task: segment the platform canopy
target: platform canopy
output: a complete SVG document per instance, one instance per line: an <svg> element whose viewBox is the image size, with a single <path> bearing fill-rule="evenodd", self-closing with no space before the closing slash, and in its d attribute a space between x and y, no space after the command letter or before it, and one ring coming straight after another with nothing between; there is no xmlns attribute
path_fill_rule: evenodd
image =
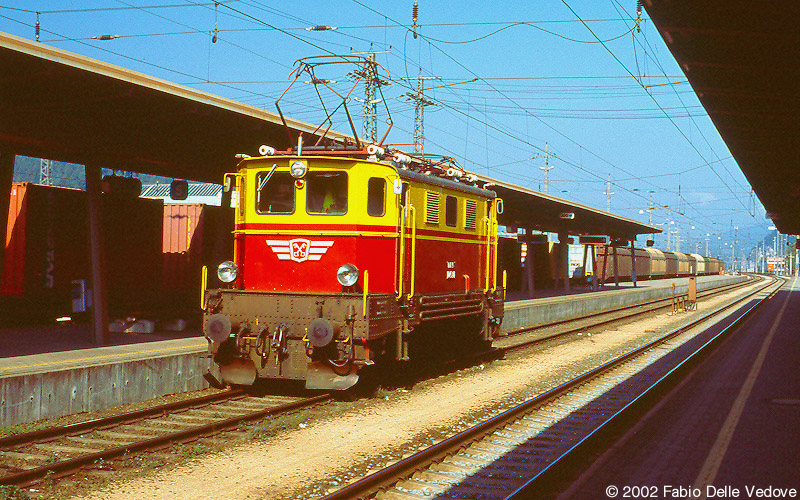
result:
<svg viewBox="0 0 800 500"><path fill-rule="evenodd" d="M223 173L235 169L237 152L256 155L260 145L265 144L281 149L289 148L289 139L278 114L146 75L12 35L0 33L0 147L17 154L165 176L220 183ZM309 141L316 126L287 118L288 125L295 132L303 131ZM343 138L342 134L330 131L328 137Z"/></svg>
<svg viewBox="0 0 800 500"><path fill-rule="evenodd" d="M796 28L800 19L800 2L769 2L746 0L706 0L699 2L680 0L645 0L645 8L680 65L712 121L778 229L785 234L800 234L800 78L800 31Z"/></svg>
<svg viewBox="0 0 800 500"><path fill-rule="evenodd" d="M0 96L0 153L10 153L198 181L220 183L223 173L236 167L236 153L255 154L263 143L283 150L291 146L285 129L278 114L146 75L12 35L0 33ZM505 201L505 213L501 217L501 224L574 234L603 234L630 239L636 234L659 232L658 228L493 179L485 178ZM317 126L285 117L292 133L305 132L307 144ZM352 136L330 130L328 137L353 141ZM575 219L561 219L561 213L575 213Z"/></svg>
<svg viewBox="0 0 800 500"><path fill-rule="evenodd" d="M485 183L484 187L495 192L503 201L504 209L502 214L498 215L498 222L506 227L531 229L548 232L562 232L572 235L607 235L613 238L632 240L639 234L661 233L662 229L635 220L615 215L602 210L487 177L479 176L480 182Z"/></svg>

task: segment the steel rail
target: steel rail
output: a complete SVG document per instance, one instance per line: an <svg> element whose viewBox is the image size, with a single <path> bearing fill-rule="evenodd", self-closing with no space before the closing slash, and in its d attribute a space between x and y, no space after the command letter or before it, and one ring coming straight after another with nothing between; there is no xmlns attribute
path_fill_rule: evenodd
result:
<svg viewBox="0 0 800 500"><path fill-rule="evenodd" d="M229 428L242 422L316 403L329 399L326 394L315 398L287 404L189 429L155 437L151 439L89 454L8 475L0 478L0 484L24 484L49 473L56 472L64 473L100 459L112 458L123 454L162 446L167 443L180 441ZM167 414L179 410L206 405L226 400L232 400L239 396L244 395L244 391L234 390L124 413L63 426L52 427L0 438L0 447L6 447L73 435L82 431L100 429L136 421L151 416ZM504 351L553 339L578 330L574 329L543 338L496 350ZM726 285L705 291L703 297L748 285L748 282ZM560 321L540 327L569 322L613 312L605 311L580 318ZM668 298L627 306L621 309L635 308L669 300ZM589 326L597 326L622 319L615 318L597 323ZM630 317L650 311L639 311L625 317Z"/></svg>
<svg viewBox="0 0 800 500"><path fill-rule="evenodd" d="M0 438L0 447L5 447L33 442L47 438L55 438L70 435L80 431L98 429L106 426L139 420L149 416L162 414L177 410L181 410L195 406L199 406L235 398L246 393L241 390L233 390L180 401L179 401L105 417L84 421L62 426L49 427L24 433L16 434Z"/></svg>
<svg viewBox="0 0 800 500"><path fill-rule="evenodd" d="M733 320L730 324L714 335L645 389L637 396L626 404L555 460L511 494L506 496L504 500L514 500L530 498L530 494L544 482L558 472L557 470L566 459L571 458L585 450L593 439L597 438L602 431L613 423L619 420L646 397L654 392L666 382L679 374L681 370L707 352L706 349L720 341L725 334L731 330L739 327L741 323L752 315L754 311L777 294L781 289L784 283L779 279L774 279L774 281L750 295L754 295L774 284L779 283L776 288Z"/></svg>
<svg viewBox="0 0 800 500"><path fill-rule="evenodd" d="M527 340L504 346L493 347L485 351L474 352L461 357L444 362L441 367L432 367L432 370L450 366L469 361L475 362L498 358L511 351L528 348L564 337L574 333L601 326L631 319L637 316L669 307L668 304L626 314L620 316L616 316L575 327L535 339ZM619 309L588 314L584 316L576 317L560 320L530 328L526 328L519 333L507 335L493 340L513 340L515 336L520 336L526 332L537 329L548 328L553 326L574 323L601 316L613 315L618 312L672 300L671 298L654 300L623 307ZM702 295L698 295L698 299L707 297L757 284L761 281L768 279L766 276L754 275L758 280L753 282L749 281L740 282L721 286L706 290Z"/></svg>
<svg viewBox="0 0 800 500"><path fill-rule="evenodd" d="M23 485L51 473L62 473L74 471L83 466L99 460L113 458L132 452L159 448L168 444L215 433L235 427L243 422L285 412L330 400L330 395L324 394L298 401L218 421L188 429L182 430L145 440L76 457L71 459L26 470L0 477L0 484L15 485Z"/></svg>
<svg viewBox="0 0 800 500"><path fill-rule="evenodd" d="M609 361L587 372L491 418L412 455L321 498L321 500L339 500L361 498L367 498L376 492L387 488L417 471L441 460L483 437L488 435L522 416L543 406L588 381L603 374L645 352L704 322L723 311L736 307L756 294L777 283L777 279L733 302L721 307L642 346ZM769 297L765 297L733 322L736 324Z"/></svg>

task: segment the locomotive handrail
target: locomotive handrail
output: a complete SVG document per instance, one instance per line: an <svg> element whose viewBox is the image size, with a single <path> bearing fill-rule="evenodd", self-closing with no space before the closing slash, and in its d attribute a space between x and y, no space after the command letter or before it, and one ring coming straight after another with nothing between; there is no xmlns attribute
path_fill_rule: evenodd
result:
<svg viewBox="0 0 800 500"><path fill-rule="evenodd" d="M246 173L238 172L234 174L228 174L235 176L238 201L237 200L238 205L235 216L237 223L246 220L246 215L247 205L245 189L246 189Z"/></svg>
<svg viewBox="0 0 800 500"><path fill-rule="evenodd" d="M363 315L366 319L367 313L367 301L369 286L369 275L368 270L364 270L363 275L363 283L364 281L363 290Z"/></svg>
<svg viewBox="0 0 800 500"><path fill-rule="evenodd" d="M491 241L490 235L491 231L491 216L490 214L485 217L483 221L485 225L486 229L486 247L485 270L485 281L484 292L488 292L489 288L490 279Z"/></svg>
<svg viewBox="0 0 800 500"><path fill-rule="evenodd" d="M497 286L497 274L498 252L498 223L496 217L492 222L492 233L491 237L492 245L492 266L491 270L492 282L492 286L491 291L495 293Z"/></svg>
<svg viewBox="0 0 800 500"><path fill-rule="evenodd" d="M404 269L405 259L405 241L406 225L405 225L407 214L407 207L403 206L399 213L400 220L399 227L399 252L398 259L399 263L398 268L398 275L397 300L403 297L403 286L405 267Z"/></svg>
<svg viewBox="0 0 800 500"><path fill-rule="evenodd" d="M492 221L492 233L490 237L493 241L493 259L491 272L492 278L492 287L491 291L495 293L497 286L497 276L498 254L498 245L499 241L498 234L498 226L497 215L503 213L503 200L498 197L492 205L491 219Z"/></svg>
<svg viewBox="0 0 800 500"><path fill-rule="evenodd" d="M205 309L205 294L207 286L208 276L208 267L205 265L203 265L201 271L201 301L200 308L203 312Z"/></svg>
<svg viewBox="0 0 800 500"><path fill-rule="evenodd" d="M410 299L414 297L415 291L415 281L416 259L416 211L414 206L409 203L408 208L410 216L411 242L411 252L409 293L406 298Z"/></svg>
<svg viewBox="0 0 800 500"><path fill-rule="evenodd" d="M491 290L493 293L496 289L497 241L498 224L496 218L495 205L491 206L488 216L484 218L486 226L486 271L484 292L487 293Z"/></svg>

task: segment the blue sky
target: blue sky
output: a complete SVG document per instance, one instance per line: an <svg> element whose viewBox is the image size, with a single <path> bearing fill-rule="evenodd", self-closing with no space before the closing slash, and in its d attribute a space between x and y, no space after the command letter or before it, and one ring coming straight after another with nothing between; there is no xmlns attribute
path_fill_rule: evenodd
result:
<svg viewBox="0 0 800 500"><path fill-rule="evenodd" d="M743 250L749 251L749 242L768 234L763 208L704 111L646 13L637 31L635 0L440 1L419 0L417 39L410 30L413 0L391 1L343 0L295 2L258 1L148 0L44 1L5 1L0 8L0 30L33 40L36 11L40 12L41 42L270 110L288 85L295 61L302 57L376 50L376 58L389 73L378 110L378 136L385 132L388 106L394 125L386 142L399 144L413 142L414 107L403 95L411 91L404 77L439 76L441 81L425 80L426 95L434 104L425 108L425 152L455 157L466 169L542 191L545 142L552 154L549 193L596 207L607 207L606 183L610 174L613 213L647 222L650 196L654 203L653 223L666 223L669 210L680 231L682 250L704 250L706 237L728 254L736 226ZM280 102L285 114L317 124L324 116L315 89L304 76ZM329 85L342 94L354 85L346 75L354 66L333 65L318 69L317 76L335 81ZM347 103L361 132L361 103L354 99ZM349 132L344 114L334 116L334 128ZM336 101L334 94L321 87L327 107ZM318 25L333 26L336 30L310 31L305 28ZM356 87L352 95L363 99L364 87ZM104 35L119 36L110 40L92 39ZM664 249L666 236L656 239Z"/></svg>

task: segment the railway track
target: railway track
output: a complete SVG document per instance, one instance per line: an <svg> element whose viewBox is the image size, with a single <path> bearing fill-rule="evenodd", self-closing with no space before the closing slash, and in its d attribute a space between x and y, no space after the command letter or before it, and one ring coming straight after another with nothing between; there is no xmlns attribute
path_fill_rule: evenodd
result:
<svg viewBox="0 0 800 500"><path fill-rule="evenodd" d="M609 311L588 314L584 316L556 321L519 330L495 339L490 349L474 352L467 355L445 361L440 364L430 364L418 368L411 376L414 381L433 378L480 363L500 358L510 352L534 347L569 337L575 333L588 331L611 324L629 321L636 317L671 307L672 298L665 298L632 305ZM728 292L754 285L768 278L755 274L755 279L709 289L697 295L698 301ZM396 383L399 385L413 385L413 381L403 379Z"/></svg>
<svg viewBox="0 0 800 500"><path fill-rule="evenodd" d="M229 391L208 396L61 427L49 428L33 432L0 438L0 484L28 485L44 477L67 475L98 462L140 451L152 450L233 429L242 423L308 406L326 400L327 396L306 399L283 397L253 398L240 391ZM585 317L580 327L570 327L571 322L561 322L568 330L532 341L519 342L514 345L493 351L492 355L554 339L576 331L631 317L665 307L662 299L627 309L623 316L616 312L589 316L593 321L591 325L585 325ZM720 293L743 286L739 284L714 289L705 293L704 297Z"/></svg>
<svg viewBox="0 0 800 500"><path fill-rule="evenodd" d="M715 343L779 290L784 280L774 279L744 297L719 308L651 342L479 424L326 496L323 500L370 498L385 500L448 498L515 499L539 497L571 464L580 463L608 430L621 425L637 405L655 394L684 368L701 358ZM714 331L712 324L699 334L690 333L691 329L707 322L720 313L738 308L758 295L764 296L751 304L721 331Z"/></svg>
<svg viewBox="0 0 800 500"><path fill-rule="evenodd" d="M234 390L193 399L172 403L61 427L56 427L0 438L0 484L22 486L30 484L44 477L67 475L86 467L132 453L163 448L172 444L185 442L235 429L243 423L288 412L329 400L328 394L307 398L280 396L255 397L238 390Z"/></svg>

